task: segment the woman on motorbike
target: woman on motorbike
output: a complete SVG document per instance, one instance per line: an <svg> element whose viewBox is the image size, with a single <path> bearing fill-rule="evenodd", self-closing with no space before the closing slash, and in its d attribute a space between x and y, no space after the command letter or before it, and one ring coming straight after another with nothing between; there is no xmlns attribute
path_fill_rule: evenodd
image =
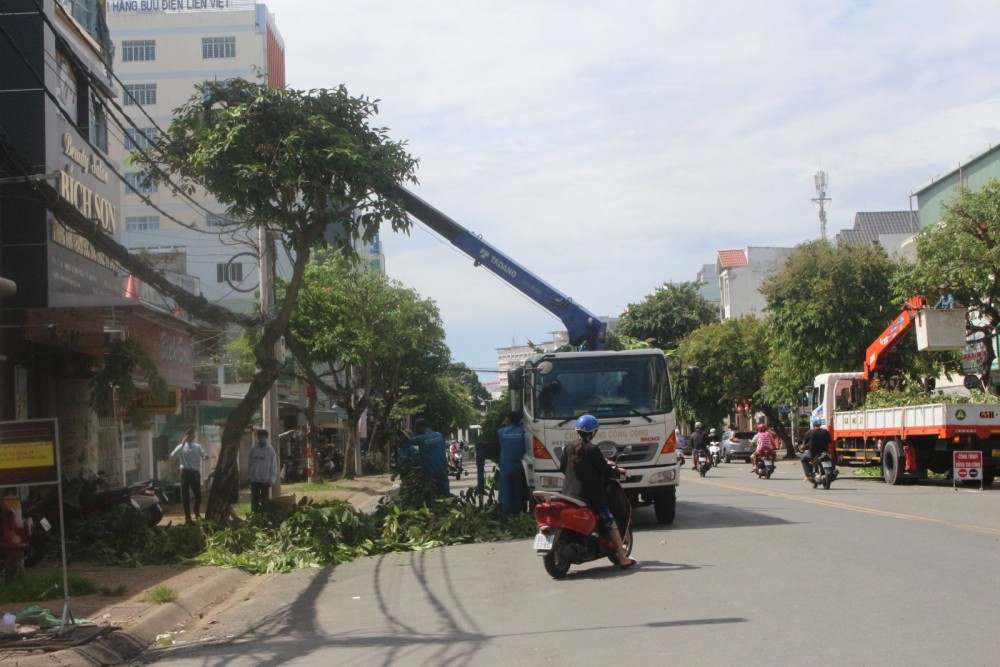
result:
<svg viewBox="0 0 1000 667"><path fill-rule="evenodd" d="M590 415L583 415L577 421L575 426L578 437L577 441L565 448L561 458L560 469L564 473L563 494L582 499L597 514L600 525L609 536L617 552L620 569L627 569L636 565L636 561L628 557L613 515L611 512L607 489L608 483L613 476L627 475L627 471L616 466L605 458L598 448L592 441L599 428L598 420Z"/></svg>
<svg viewBox="0 0 1000 667"><path fill-rule="evenodd" d="M756 446L755 451L752 453L750 462L751 466L750 473L755 473L758 458L763 455L773 459L775 450L775 446L773 438L765 423L760 423L757 427L758 433L752 438L751 443Z"/></svg>

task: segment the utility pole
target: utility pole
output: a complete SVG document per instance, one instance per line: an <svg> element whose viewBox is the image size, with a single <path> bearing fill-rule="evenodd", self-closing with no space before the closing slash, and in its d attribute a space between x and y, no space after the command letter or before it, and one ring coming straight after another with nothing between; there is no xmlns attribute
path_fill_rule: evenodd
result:
<svg viewBox="0 0 1000 667"><path fill-rule="evenodd" d="M260 248L260 267L259 265L261 310L265 316L271 313L274 308L274 248L269 234L266 225L261 225L258 229L258 241ZM277 382L274 382L262 402L261 412L263 428L268 432L277 457L278 478L275 485L271 488L273 498L279 497L281 493L281 481L280 476L281 466L280 453ZM281 353L280 343L276 343L274 352L276 357Z"/></svg>

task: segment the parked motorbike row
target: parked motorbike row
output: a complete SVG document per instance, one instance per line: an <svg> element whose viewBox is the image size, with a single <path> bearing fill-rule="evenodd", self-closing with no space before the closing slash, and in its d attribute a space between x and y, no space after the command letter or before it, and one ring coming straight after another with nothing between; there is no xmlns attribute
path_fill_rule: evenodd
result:
<svg viewBox="0 0 1000 667"><path fill-rule="evenodd" d="M163 505L167 502L161 484L156 480L146 480L123 486L111 487L102 473L86 476L81 473L75 477L62 477L62 512L60 513L58 489L52 488L26 507L24 514L30 522L29 527L30 532L29 545L25 553L25 565L33 566L42 560L50 534L57 534L61 516L68 529L85 518L107 514L129 508L141 512L150 527L157 525L163 517Z"/></svg>

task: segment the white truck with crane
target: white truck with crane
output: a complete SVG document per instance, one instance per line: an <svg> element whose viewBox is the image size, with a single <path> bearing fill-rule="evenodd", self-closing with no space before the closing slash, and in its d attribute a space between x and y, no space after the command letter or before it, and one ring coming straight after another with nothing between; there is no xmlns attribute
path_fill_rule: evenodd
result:
<svg viewBox="0 0 1000 667"><path fill-rule="evenodd" d="M674 522L679 471L671 379L664 353L657 349L613 351L605 350L606 323L532 274L522 266L409 191L397 186L390 194L400 199L408 213L442 236L474 260L474 265L486 268L559 318L566 328L574 352L555 352L536 355L508 375L513 404L523 407L527 455L523 461L529 487L551 491L560 489L563 481L558 462L565 446L575 440L574 421L582 414L590 413L600 421L598 444L611 443L618 453L618 464L629 470L629 481L622 484L633 506L653 504L658 523L667 524ZM690 379L696 381L697 371L692 369Z"/></svg>
<svg viewBox="0 0 1000 667"><path fill-rule="evenodd" d="M983 483L989 485L994 481L1000 462L1000 403L934 403L854 410L853 406L863 406L873 387L883 392L891 376L889 355L905 334L917 328L919 349L937 350L960 349L965 343L965 310L932 310L923 296L907 300L903 311L867 349L863 370L859 372L824 373L815 378L812 396L812 418L818 418L832 435L831 452L839 463L850 465L881 465L884 481L893 485L916 481L928 477L928 472L943 473L951 471L954 451L979 451L983 457Z"/></svg>

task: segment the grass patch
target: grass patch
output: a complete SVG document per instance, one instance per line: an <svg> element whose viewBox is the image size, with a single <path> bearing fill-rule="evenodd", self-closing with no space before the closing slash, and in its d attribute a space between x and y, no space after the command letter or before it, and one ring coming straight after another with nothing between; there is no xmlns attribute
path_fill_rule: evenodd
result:
<svg viewBox="0 0 1000 667"><path fill-rule="evenodd" d="M853 470L852 475L859 477L882 478L882 471L881 466L864 466Z"/></svg>
<svg viewBox="0 0 1000 667"><path fill-rule="evenodd" d="M64 598L63 587L63 576L61 571L54 571L41 575L26 575L17 579L0 584L0 602L9 603L38 601ZM69 596L81 596L95 593L99 591L99 585L90 578L76 574L68 574Z"/></svg>
<svg viewBox="0 0 1000 667"><path fill-rule="evenodd" d="M330 491L336 490L340 487L332 483L322 482L317 483L307 482L302 482L291 484L282 484L282 493L300 493L307 492Z"/></svg>
<svg viewBox="0 0 1000 667"><path fill-rule="evenodd" d="M168 586L158 585L150 590L145 597L146 601L156 604L165 604L176 600L179 594L177 590Z"/></svg>

